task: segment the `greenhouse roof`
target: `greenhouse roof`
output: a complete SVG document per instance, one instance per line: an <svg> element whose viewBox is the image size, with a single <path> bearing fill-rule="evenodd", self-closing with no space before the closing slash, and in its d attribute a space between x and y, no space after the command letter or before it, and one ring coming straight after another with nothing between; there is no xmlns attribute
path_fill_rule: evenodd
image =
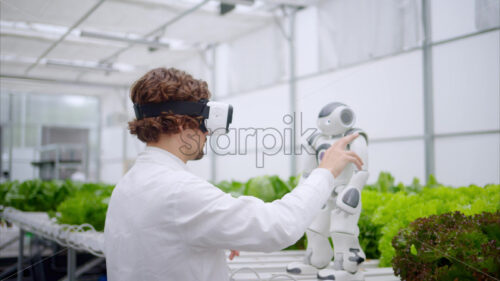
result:
<svg viewBox="0 0 500 281"><path fill-rule="evenodd" d="M51 82L49 89L54 90L54 83L60 85L82 85L87 86L124 88L150 68L162 66L172 66L199 55L216 43L227 42L276 22L280 8L284 5L302 6L315 3L317 1L284 0L276 1L226 0L237 5L235 9L222 15L220 1L198 0L86 0L76 1L56 0L52 1L12 0L1 0L0 5L0 50L2 88L14 88L29 91L40 90L40 82ZM101 93L102 89L93 93Z"/></svg>

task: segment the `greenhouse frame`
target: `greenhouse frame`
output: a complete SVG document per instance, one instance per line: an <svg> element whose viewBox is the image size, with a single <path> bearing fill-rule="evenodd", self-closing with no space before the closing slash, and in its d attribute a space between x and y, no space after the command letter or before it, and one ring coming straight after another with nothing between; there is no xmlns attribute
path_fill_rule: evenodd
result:
<svg viewBox="0 0 500 281"><path fill-rule="evenodd" d="M227 135L210 136L205 146L203 159L186 163L189 172L211 183L234 196L255 196L268 203L280 199L295 188L310 165L308 143L318 131L318 113L329 103L340 102L350 107L355 115L355 126L367 135L369 176L362 194L363 205L359 224L360 242L368 256L363 268L366 280L412 280L399 261L406 259L393 238L412 232L404 239L413 239L421 226L448 216L449 221L490 223L500 216L500 62L500 0L98 0L64 1L0 0L0 280L68 280L106 280L103 229L107 206L113 188L133 166L146 144L130 133L128 123L137 117L130 94L133 83L151 69L162 67L179 69L207 82L212 101L231 104L234 112ZM287 263L303 259L307 242L303 238L286 251L268 253L244 251L228 264L232 280L317 280L315 275L297 276L286 272ZM51 266L63 268L57 276L44 273L45 258L66 255L64 265L54 258ZM471 263L468 269L498 281L499 265L487 272ZM76 219L77 205L103 217L96 220L87 214ZM500 261L494 254L473 253ZM96 203L89 203L94 191ZM391 222L391 216L401 222Z"/></svg>

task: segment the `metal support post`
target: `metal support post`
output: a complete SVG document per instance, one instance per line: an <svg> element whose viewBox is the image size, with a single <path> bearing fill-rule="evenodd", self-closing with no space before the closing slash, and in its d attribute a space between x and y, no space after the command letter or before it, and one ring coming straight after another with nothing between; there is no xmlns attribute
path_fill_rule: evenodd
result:
<svg viewBox="0 0 500 281"><path fill-rule="evenodd" d="M9 132L9 137L8 168L8 175L7 180L9 181L13 180L12 172L13 170L13 153L14 131L14 95L13 93L9 93Z"/></svg>
<svg viewBox="0 0 500 281"><path fill-rule="evenodd" d="M279 27L282 34L287 41L289 49L289 89L290 109L290 113L293 119L291 125L292 135L290 144L291 148L290 175L295 176L297 172L296 155L296 143L297 135L296 131L297 125L296 115L297 110L296 99L296 84L297 80L296 73L295 40L295 25L296 13L299 8L293 7L289 7L290 11L288 15L289 23L289 27L288 34L277 17L274 18L278 27ZM286 11L285 6L281 6L282 10L286 16Z"/></svg>
<svg viewBox="0 0 500 281"><path fill-rule="evenodd" d="M291 8L290 17L289 21L290 27L288 40L289 44L290 60L290 75L289 79L290 95L290 110L293 117L292 128L291 148L292 150L290 166L290 175L295 176L297 172L296 163L297 158L295 153L296 149L295 147L296 145L297 131L296 133L297 125L297 120L296 89L296 71L295 36L295 30L296 8Z"/></svg>
<svg viewBox="0 0 500 281"><path fill-rule="evenodd" d="M128 170L128 158L127 154L128 146L128 125L124 124L122 132L123 132L122 141L122 175L125 175ZM122 110L125 112L127 120L128 120L127 102L129 97L127 92L126 91L122 91L118 94L123 96L122 103Z"/></svg>
<svg viewBox="0 0 500 281"><path fill-rule="evenodd" d="M105 258L101 257L97 257L89 261L85 264L78 268L75 272L75 276L78 277L100 264L105 262ZM60 281L69 281L68 276L64 277L66 278L60 279Z"/></svg>
<svg viewBox="0 0 500 281"><path fill-rule="evenodd" d="M54 171L54 179L58 180L60 179L59 176L60 162L59 164L60 158L60 148L61 147L57 146L55 148L55 153L54 166L55 170Z"/></svg>
<svg viewBox="0 0 500 281"><path fill-rule="evenodd" d="M103 116L102 112L103 108L102 103L102 97L99 96L97 99L98 101L98 113L97 140L97 151L96 174L96 179L98 182L101 181L101 176L102 158L101 154L102 140L102 133L103 127L102 120Z"/></svg>
<svg viewBox="0 0 500 281"><path fill-rule="evenodd" d="M17 265L17 281L22 281L23 279L23 266L24 260L23 262L24 256L24 237L25 231L22 229L20 229L19 236L19 249Z"/></svg>
<svg viewBox="0 0 500 281"><path fill-rule="evenodd" d="M216 88L217 84L216 83L217 79L216 68L216 46L215 44L211 46L211 52L212 58L211 62L209 66L211 73L211 83L212 93L216 94ZM215 185L217 178L217 166L216 168L217 163L216 159L217 155L215 151L212 150L212 152L210 156L211 170L211 180ZM204 145L206 145L210 147L209 143ZM208 147L207 150L208 152Z"/></svg>
<svg viewBox="0 0 500 281"><path fill-rule="evenodd" d="M67 259L67 277L69 281L76 281L76 253L74 249L70 248L68 248Z"/></svg>
<svg viewBox="0 0 500 281"><path fill-rule="evenodd" d="M424 120L424 135L425 157L425 169L426 179L428 179L431 174L435 174L435 159L434 128L433 94L433 68L432 45L431 15L430 6L431 4L429 0L423 0L422 5L422 17L424 33L423 52L423 86L424 94L423 92Z"/></svg>

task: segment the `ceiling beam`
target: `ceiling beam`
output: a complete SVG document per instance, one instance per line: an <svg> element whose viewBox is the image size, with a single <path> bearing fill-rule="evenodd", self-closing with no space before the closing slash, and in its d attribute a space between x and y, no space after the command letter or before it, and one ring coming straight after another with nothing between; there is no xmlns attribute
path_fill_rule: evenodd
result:
<svg viewBox="0 0 500 281"><path fill-rule="evenodd" d="M211 0L203 0L203 1L195 5L189 9L179 14L153 30L142 37L145 41L146 40L153 35L157 34L162 31L168 26L173 24L188 15L194 12L199 9L210 1ZM103 62L108 62L108 61L118 57L121 54L135 45L137 43L131 42L125 47L115 52L111 55L100 61Z"/></svg>
<svg viewBox="0 0 500 281"><path fill-rule="evenodd" d="M111 41L141 45L147 46L151 48L163 48L174 51L198 50L202 46L192 44L188 44L182 40L174 39L168 39L163 37L156 39L145 39L139 36L129 36L107 33L91 31L83 30L80 33L80 37L92 38L97 39Z"/></svg>
<svg viewBox="0 0 500 281"><path fill-rule="evenodd" d="M107 0L120 3L126 3L138 6L153 8L158 8L165 9L172 12L177 12L180 10L186 9L190 4L194 4L195 1L169 0ZM260 3L264 3L263 1L255 0L256 4L253 5L247 9L237 9L232 13L239 15L253 18L256 20L267 18L271 16L268 12L263 11L258 9L262 6ZM233 2L242 0L213 0L203 7L202 11L204 12L217 13L219 10L219 4L222 2L232 1ZM245 7L248 5L240 5Z"/></svg>
<svg viewBox="0 0 500 281"><path fill-rule="evenodd" d="M0 26L0 34L3 38L7 37L18 38L27 38L33 40L37 40L41 42L45 42L52 43L60 38L61 34L59 33L49 32L44 30L25 27L14 26L12 27ZM75 31L72 34L66 37L65 42L69 42L79 44L83 44L101 46L109 47L118 48L124 47L125 44L118 42L104 42L103 40L99 40L88 38L83 38L75 35ZM60 28L68 28L63 26L53 26ZM79 31L75 30L79 35ZM35 25L38 23L34 23Z"/></svg>
<svg viewBox="0 0 500 281"><path fill-rule="evenodd" d="M91 15L92 15L94 11L98 9L104 2L106 0L100 0L95 4L93 5L91 9L90 9L80 18L55 42L40 55L35 62L26 69L25 74L28 74L32 69L38 65L40 61L54 49L61 42L79 25Z"/></svg>
<svg viewBox="0 0 500 281"><path fill-rule="evenodd" d="M199 49L199 47L192 44L188 44L179 39L162 37L154 40L146 40L136 34L124 34L105 32L100 32L89 30L74 29L72 33L66 37L65 42L70 42L80 44L91 44L109 47L122 48L128 43L134 42L135 44L158 48L164 48L175 51L180 50L190 50ZM38 23L0 21L0 36L15 37L23 38L38 39L47 42L53 42L59 39L61 35L68 27L64 26L40 24ZM63 29L63 32L49 32L47 29L37 28L36 25L42 25L54 28Z"/></svg>

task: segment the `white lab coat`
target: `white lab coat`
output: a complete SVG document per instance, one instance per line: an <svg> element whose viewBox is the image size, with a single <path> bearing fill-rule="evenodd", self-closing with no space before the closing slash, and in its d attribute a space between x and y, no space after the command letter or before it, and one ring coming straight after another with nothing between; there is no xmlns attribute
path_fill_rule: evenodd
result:
<svg viewBox="0 0 500 281"><path fill-rule="evenodd" d="M235 198L223 192L205 180L189 172L181 160L165 150L153 147L147 147L145 152L141 153L132 168L119 182L113 192L107 213L105 229L105 252L107 263L108 281L154 281L158 280L191 281L229 281L228 269L224 249L252 251L277 251L294 243L299 239L332 192L334 178L327 169L315 169L303 183L281 199L270 203L265 203L258 198L246 196Z"/></svg>

